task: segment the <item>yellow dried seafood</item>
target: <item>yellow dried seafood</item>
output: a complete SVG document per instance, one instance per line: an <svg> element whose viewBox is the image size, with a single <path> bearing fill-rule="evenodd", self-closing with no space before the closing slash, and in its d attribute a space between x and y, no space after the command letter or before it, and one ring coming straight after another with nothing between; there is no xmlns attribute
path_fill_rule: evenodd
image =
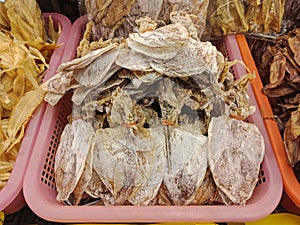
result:
<svg viewBox="0 0 300 225"><path fill-rule="evenodd" d="M43 100L46 93L40 86L47 68L53 49L58 47L56 43L60 32L60 27L56 32L53 22L50 17L47 24L41 16L41 12L35 0L22 1L8 0L4 3L0 3L0 67L0 101L1 127L0 144L0 165L7 165L6 169L0 169L0 183L1 189L7 181L9 177L18 153L19 148L24 135L26 126L33 113ZM53 41L50 43L47 42L49 38ZM45 31L48 25L48 32Z"/></svg>
<svg viewBox="0 0 300 225"><path fill-rule="evenodd" d="M284 12L285 2L285 0L261 0L254 2L250 0L246 0L247 4L245 16L249 24L249 31L252 32L256 32L269 33L274 32L279 33L281 30L281 24Z"/></svg>
<svg viewBox="0 0 300 225"><path fill-rule="evenodd" d="M281 0L277 1L273 0L219 0L215 1L210 1L210 4L208 8L208 18L207 35L214 37L224 35L235 33L241 33L270 34L279 33L282 29L282 22L284 11L285 4L285 0Z"/></svg>
<svg viewBox="0 0 300 225"><path fill-rule="evenodd" d="M247 21L245 17L245 7L242 0L219 0L215 1L210 1L208 12L208 21L209 19L208 27L211 31L213 36L218 36L235 33L242 32L246 32L248 29L248 25Z"/></svg>
<svg viewBox="0 0 300 225"><path fill-rule="evenodd" d="M9 20L7 16L7 11L4 5L4 2L0 2L0 29L4 28L4 29L9 27Z"/></svg>

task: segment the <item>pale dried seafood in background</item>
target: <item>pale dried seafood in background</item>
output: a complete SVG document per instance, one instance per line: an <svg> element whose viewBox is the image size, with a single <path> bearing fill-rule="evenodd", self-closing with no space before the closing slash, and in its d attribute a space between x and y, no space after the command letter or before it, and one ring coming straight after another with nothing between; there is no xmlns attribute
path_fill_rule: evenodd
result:
<svg viewBox="0 0 300 225"><path fill-rule="evenodd" d="M276 33L280 33L282 29L282 21L284 13L285 4L286 0L279 0L275 1L271 0L261 0L257 1L247 0L245 1L246 7L246 11L245 13L246 19L249 25L249 31L257 33L270 33L274 32Z"/></svg>
<svg viewBox="0 0 300 225"><path fill-rule="evenodd" d="M120 38L127 38L130 33L137 32L139 28L135 21L142 17L148 17L155 21L157 21L162 25L170 24L170 16L171 12L180 12L183 16L188 15L192 18L193 25L196 29L198 38L200 38L205 27L207 9L209 1L207 0L190 0L186 1L180 0L147 0L149 1L141 0L129 0L113 1L85 0L85 4L87 11L89 21L93 21L94 23L92 30L92 40L99 40L101 37L104 40L111 39L115 37Z"/></svg>

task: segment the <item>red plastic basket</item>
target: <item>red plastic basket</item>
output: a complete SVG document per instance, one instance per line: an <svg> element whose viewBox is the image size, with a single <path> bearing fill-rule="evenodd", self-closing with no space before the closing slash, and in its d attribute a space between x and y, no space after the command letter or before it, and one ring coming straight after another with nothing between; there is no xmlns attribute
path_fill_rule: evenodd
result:
<svg viewBox="0 0 300 225"><path fill-rule="evenodd" d="M247 41L244 35L237 35L237 40L241 50L242 55L246 65L253 71L257 74L256 78L252 83L252 87L258 102L261 113L264 119L264 123L269 135L278 164L282 176L283 182L283 186L284 190L292 201L294 202L296 206L300 208L300 184L297 179L294 172L292 167L289 165L282 137L278 128L276 121L272 119L274 116L272 109L267 96L262 92L263 85L254 61L252 57L251 52L248 46Z"/></svg>
<svg viewBox="0 0 300 225"><path fill-rule="evenodd" d="M266 216L272 212L276 207L280 200L282 192L282 182L270 142L261 117L259 111L250 117L250 122L257 124L264 137L266 146L266 154L261 166L260 177L257 185L251 198L245 206L234 205L230 206L220 205L176 206L68 206L61 203L56 200L57 193L55 189L54 170L54 160L57 147L59 143L60 136L67 122L67 116L71 113L72 107L69 94L63 98L56 107L48 105L45 111L44 118L41 125L41 131L38 135L29 166L24 181L24 194L28 205L38 216L50 221L74 223L112 222L225 222L237 222L257 220ZM77 46L81 38L88 18L84 16L75 21L72 27L71 33L65 53L62 61L70 60L74 58ZM235 59L242 60L236 40L234 36L229 36L217 43L219 49L231 60ZM234 76L238 77L246 73L245 69L241 65L237 65L233 67ZM257 106L254 95L250 86L249 95L252 101L252 104Z"/></svg>
<svg viewBox="0 0 300 225"><path fill-rule="evenodd" d="M4 211L7 215L15 212L22 208L25 204L25 200L22 191L23 181L33 147L35 141L37 136L42 119L46 106L45 102L36 110L32 118L28 124L26 130L24 137L22 141L16 161L9 180L4 188L0 192L0 211ZM54 50L49 64L49 68L47 71L44 80L54 75L57 68L60 64L65 47L65 43L68 38L71 27L71 23L69 19L65 16L57 13L43 13L43 17L47 20L51 16L55 25L61 24L62 30L57 43L62 44L59 48Z"/></svg>

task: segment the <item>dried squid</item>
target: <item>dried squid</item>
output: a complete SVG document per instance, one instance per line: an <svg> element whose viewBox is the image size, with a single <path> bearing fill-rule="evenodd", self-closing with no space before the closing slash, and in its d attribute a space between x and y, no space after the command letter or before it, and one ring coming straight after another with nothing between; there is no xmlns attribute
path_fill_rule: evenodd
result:
<svg viewBox="0 0 300 225"><path fill-rule="evenodd" d="M58 193L57 199L60 201L67 201L70 195L73 191L77 184L84 170L85 166L86 158L91 150L92 152L95 141L95 137L94 130L90 124L80 119L74 121L70 124L66 125L61 137L61 142L57 150L55 160L55 175L56 185Z"/></svg>
<svg viewBox="0 0 300 225"><path fill-rule="evenodd" d="M80 199L87 195L98 200L97 204L108 205L179 205L223 203L228 204L244 204L250 198L257 180L260 163L264 155L263 139L255 125L232 119L230 115L245 119L254 112L247 94L247 83L254 75L248 74L236 81L230 71L230 66L237 62L228 62L222 54L209 42L202 42L195 36L194 29L188 26L191 21L189 15L185 19L174 16L171 20L172 24L157 27L152 26L156 21L152 22L147 18L139 19L139 26L144 28L135 33L130 33L126 39L111 43L62 65L59 71L43 88L48 91L48 96L45 100L55 104L57 100L52 94L57 94L61 97L70 89L74 89L72 100L73 104L72 120L67 126L67 131L81 117L83 124L90 124L95 139L88 154L87 145L78 153L80 157L84 152L85 160L81 157L80 170L73 180L68 176L65 182L61 176L58 184L68 183L69 189L62 201L68 201L72 204L81 204ZM60 162L61 154L67 156L67 150L73 155L72 144L62 138L59 147L57 169L71 171L73 163L66 165ZM222 165L231 177L224 177L216 166L225 156L237 161L227 160ZM246 141L257 143L258 149L247 148ZM228 138L222 147L218 142L221 135ZM235 185L233 190L227 190L226 181ZM240 134L236 134L229 127L236 126ZM236 186L234 176L238 177L241 185ZM247 150L237 151L238 146ZM231 142L229 140L233 135L235 140ZM148 31L145 27L152 27ZM52 96L55 101L51 101Z"/></svg>
<svg viewBox="0 0 300 225"><path fill-rule="evenodd" d="M198 128L197 124L190 124L177 127L167 127L166 141L168 141L169 148L167 152L167 168L164 176L163 183L165 186L167 195L170 200L171 204L178 205L188 205L195 199L196 192L202 183L207 169L207 149L206 145L207 141L207 137L201 134L200 131L196 132Z"/></svg>
<svg viewBox="0 0 300 225"><path fill-rule="evenodd" d="M155 197L163 178L165 167L165 147L162 127L148 129L142 133L134 134L129 127L124 126L120 126L115 128L110 128L97 130L97 135L101 140L101 145L97 145L97 150L94 154L94 161L103 163L94 165L94 168L100 176L103 182L112 194L114 198L113 203L118 205L122 204L127 200L135 205L146 205Z"/></svg>
<svg viewBox="0 0 300 225"><path fill-rule="evenodd" d="M264 156L264 141L262 136L258 129L255 125L235 119L222 116L223 117L213 117L208 129L208 158L211 172L217 185L234 204L245 204L246 200L250 198L257 182L261 163Z"/></svg>

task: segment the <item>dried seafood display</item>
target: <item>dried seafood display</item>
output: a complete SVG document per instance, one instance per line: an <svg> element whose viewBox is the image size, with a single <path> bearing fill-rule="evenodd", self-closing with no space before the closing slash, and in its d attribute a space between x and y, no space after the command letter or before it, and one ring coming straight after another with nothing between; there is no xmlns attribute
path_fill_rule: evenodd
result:
<svg viewBox="0 0 300 225"><path fill-rule="evenodd" d="M275 0L218 0L216 1L210 1L207 14L208 16L208 29L207 33L213 37L216 37L228 34L243 33L247 32L252 33L265 34L280 33L282 29L282 22L284 11L285 4L285 0L273 1Z"/></svg>
<svg viewBox="0 0 300 225"><path fill-rule="evenodd" d="M300 42L300 28L295 28L285 35L278 37L274 43L257 41L252 44L252 51L257 61L258 68L264 85L263 92L269 97L270 103L277 120L279 129L282 135L289 163L293 168L300 160L300 62L299 58L300 52L299 46Z"/></svg>
<svg viewBox="0 0 300 225"><path fill-rule="evenodd" d="M178 0L151 0L147 1L143 0L123 0L113 1L85 0L85 4L89 20L93 22L93 39L98 41L101 37L105 40L115 38L123 37L127 38L130 33L135 32L141 28L135 21L142 17L148 17L162 24L170 24L173 14L179 14L190 15L193 21L192 26L195 30L196 34L200 38L206 23L206 14L209 1L207 0L190 0L186 1ZM185 20L184 16L182 19Z"/></svg>
<svg viewBox="0 0 300 225"><path fill-rule="evenodd" d="M129 32L126 38L90 41L94 27L89 22L82 40L77 50L79 57L69 62L61 64L55 76L43 83L42 87L47 93L44 100L54 106L68 91L73 90L72 99L73 107L69 122L62 134L55 160L55 180L58 193L57 200L72 205L84 204L117 205L168 205L223 204L245 204L251 196L257 182L259 170L265 152L263 138L255 125L245 121L255 111L247 94L248 81L253 78L253 74L246 74L236 81L229 68L236 62L229 62L217 48L209 42L202 42L190 26L193 22L191 15L177 13L169 25L161 24L148 17L140 17L137 22L137 32ZM225 140L226 145L220 143L220 136ZM231 176L224 180L223 173ZM217 166L222 160L222 168ZM118 27L115 20L114 28Z"/></svg>
<svg viewBox="0 0 300 225"><path fill-rule="evenodd" d="M0 72L1 76L0 89L0 112L1 116L0 127L0 189L3 188L9 178L16 159L22 138L23 138L26 125L35 109L44 99L45 91L39 86L42 80L48 66L49 60L53 50L58 47L55 43L60 33L55 31L53 21L49 18L49 23L45 23L41 16L41 11L35 1L18 1L8 0L4 3L0 2ZM45 27L48 27L47 31Z"/></svg>

